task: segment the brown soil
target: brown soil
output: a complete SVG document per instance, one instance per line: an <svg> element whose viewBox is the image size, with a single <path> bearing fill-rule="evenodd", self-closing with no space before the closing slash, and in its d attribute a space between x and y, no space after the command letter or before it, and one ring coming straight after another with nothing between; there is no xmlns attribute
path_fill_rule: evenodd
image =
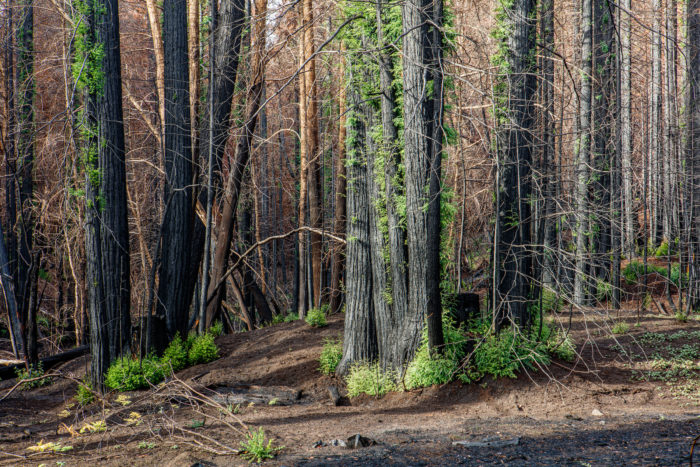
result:
<svg viewBox="0 0 700 467"><path fill-rule="evenodd" d="M607 465L611 464L676 465L687 463L691 442L700 431L698 402L700 394L694 375L677 375L670 381L647 381L639 376L653 367L652 358L673 356L673 349L690 348L700 353L700 344L689 335L658 345L641 338L647 330L668 336L678 331L700 331L699 322L680 323L667 316L647 314L638 318L635 309L614 315L601 311L557 316L575 340L581 357L574 365L558 360L542 371L523 373L516 379L486 380L468 386L460 383L390 394L380 399L364 396L345 401L346 405L334 406L328 395L328 386L337 386L344 395L343 382L319 373L317 360L324 340L342 335L343 316L332 317L326 328L314 329L301 322L271 326L251 332L218 338L222 359L187 369L176 376L202 395L244 389L271 403L229 405L219 397L218 407L191 404L176 381L158 389L127 394L131 403L123 407L112 393L103 402L81 409L75 403L76 382L58 377L52 385L28 391L16 391L0 403L0 465L179 465L247 465L240 456L213 453L238 448L243 437L236 418L250 427L262 427L275 445L284 447L270 465L481 465L509 463L516 465ZM329 445L334 438L343 440L358 433L377 442L375 446L350 450ZM516 446L471 448L452 445L452 441L506 440L519 437ZM60 368L61 374L81 379L88 361L84 357ZM65 453L35 453L28 449L41 441L73 447ZM99 433L70 433L95 420L106 420L107 431ZM610 333L613 322L627 321L630 331L618 337ZM0 382L0 396L13 386L14 381ZM134 422L132 411L141 416ZM227 408L236 414L225 415Z"/></svg>

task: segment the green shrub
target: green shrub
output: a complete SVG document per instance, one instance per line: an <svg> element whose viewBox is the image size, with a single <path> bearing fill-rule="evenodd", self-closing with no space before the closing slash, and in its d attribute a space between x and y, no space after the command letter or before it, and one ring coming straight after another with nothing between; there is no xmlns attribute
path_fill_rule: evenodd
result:
<svg viewBox="0 0 700 467"><path fill-rule="evenodd" d="M576 356L576 347L573 341L569 335L559 330L552 333L546 343L546 348L549 354L567 362L573 362Z"/></svg>
<svg viewBox="0 0 700 467"><path fill-rule="evenodd" d="M192 342L189 348L188 357L188 361L190 365L202 364L210 362L219 358L218 348L215 343L212 335L207 333L193 338Z"/></svg>
<svg viewBox="0 0 700 467"><path fill-rule="evenodd" d="M305 319L306 323L313 327L323 327L327 325L326 318L325 314L323 310L318 308L313 308L309 310Z"/></svg>
<svg viewBox="0 0 700 467"><path fill-rule="evenodd" d="M642 262L636 261L630 261L622 270L622 274L625 279L629 284L633 284L637 282L639 278L644 275L644 266Z"/></svg>
<svg viewBox="0 0 700 467"><path fill-rule="evenodd" d="M146 388L159 383L164 379L166 370L160 360L151 354L150 356L143 358L140 363L139 360L126 356L115 360L108 369L105 379L105 384L111 388L120 391L129 391Z"/></svg>
<svg viewBox="0 0 700 467"><path fill-rule="evenodd" d="M274 315L271 323L274 324L279 324L285 322L285 315L281 314L278 314Z"/></svg>
<svg viewBox="0 0 700 467"><path fill-rule="evenodd" d="M95 401L95 396L92 384L85 379L83 379L78 385L76 396L76 400L80 405L84 407L90 404Z"/></svg>
<svg viewBox="0 0 700 467"><path fill-rule="evenodd" d="M660 257L667 256L669 253L669 244L668 242L665 238L655 251L655 255L656 257Z"/></svg>
<svg viewBox="0 0 700 467"><path fill-rule="evenodd" d="M299 316L297 312L287 314L283 319L283 322L287 323L294 322L298 320L299 320Z"/></svg>
<svg viewBox="0 0 700 467"><path fill-rule="evenodd" d="M612 285L608 282L598 279L596 283L596 297L599 302L608 301L612 300L613 292Z"/></svg>
<svg viewBox="0 0 700 467"><path fill-rule="evenodd" d="M242 450L242 457L250 462L260 463L266 459L273 459L277 453L285 447L274 447L272 439L267 440L266 442L264 429L261 427L257 430L250 430L247 435L245 440L240 443Z"/></svg>
<svg viewBox="0 0 700 467"><path fill-rule="evenodd" d="M491 330L483 334L483 339L475 350L469 370L469 377L475 380L487 375L491 375L497 378L504 377L515 378L517 372L522 367L534 370L541 365L547 365L551 362L546 346L546 340L539 340L535 337L539 327L535 322L532 328L532 336L526 336L518 329L508 328L503 330L496 336ZM547 337L551 332L548 327L543 325L543 330L547 328Z"/></svg>
<svg viewBox="0 0 700 467"><path fill-rule="evenodd" d="M453 320L445 313L443 319L443 333L446 345L437 353L433 355L429 352L427 329L423 331L421 345L417 351L412 362L407 367L405 378L405 384L408 389L431 386L437 384L443 384L451 381L460 368L461 363L465 356L465 347L466 339L461 328L455 328Z"/></svg>
<svg viewBox="0 0 700 467"><path fill-rule="evenodd" d="M629 324L623 321L620 321L615 323L612 327L612 333L617 335L621 335L626 333L628 332L630 327Z"/></svg>
<svg viewBox="0 0 700 467"><path fill-rule="evenodd" d="M325 339L321 354L319 358L319 369L323 374L330 375L334 374L338 364L342 358L342 340Z"/></svg>
<svg viewBox="0 0 700 467"><path fill-rule="evenodd" d="M222 321L215 321L210 328L208 332L214 337L218 337L222 335L224 330Z"/></svg>
<svg viewBox="0 0 700 467"><path fill-rule="evenodd" d="M346 377L346 382L349 396L354 397L364 393L373 396L381 396L389 392L397 389L396 376L393 372L383 370L378 363L356 362L351 367Z"/></svg>
<svg viewBox="0 0 700 467"><path fill-rule="evenodd" d="M161 360L165 368L169 370L170 366L174 372L180 371L186 367L188 363L188 348L185 341L184 343L178 333L163 353Z"/></svg>
<svg viewBox="0 0 700 467"><path fill-rule="evenodd" d="M21 389L28 390L49 385L53 380L49 377L41 378L45 373L41 361L35 366L30 366L29 370L22 368L15 369L16 376L19 381L24 381L21 386ZM31 381L34 378L40 378L35 380Z"/></svg>

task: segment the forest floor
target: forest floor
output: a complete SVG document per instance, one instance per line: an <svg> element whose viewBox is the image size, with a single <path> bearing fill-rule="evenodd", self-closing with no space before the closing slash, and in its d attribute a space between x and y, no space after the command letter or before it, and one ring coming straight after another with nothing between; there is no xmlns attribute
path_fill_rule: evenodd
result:
<svg viewBox="0 0 700 467"><path fill-rule="evenodd" d="M0 465L121 465L140 466L247 465L245 459L233 453L243 438L243 424L251 428L263 427L275 446L285 446L268 465L688 465L692 441L700 432L700 320L681 323L666 314L639 314L632 309L613 314L604 311L556 315L576 341L580 359L572 364L556 360L544 371L521 373L517 379L486 380L468 385L457 383L376 397L343 398L337 407L327 393L331 385L344 391L344 383L319 373L317 360L325 339L341 336L344 316L331 316L328 326L317 330L300 321L217 338L222 358L209 364L192 367L177 374L177 378L154 390L108 395L105 400L82 409L75 401L76 381L85 373L86 356L64 365L52 385L27 391L16 390L0 402ZM349 449L333 445L333 439L345 440L357 434L372 440L371 446ZM80 428L98 421L105 421L105 431L79 433ZM0 397L5 396L15 381L0 381ZM30 450L51 442L60 452ZM610 331L619 322L627 323L626 331L617 335Z"/></svg>

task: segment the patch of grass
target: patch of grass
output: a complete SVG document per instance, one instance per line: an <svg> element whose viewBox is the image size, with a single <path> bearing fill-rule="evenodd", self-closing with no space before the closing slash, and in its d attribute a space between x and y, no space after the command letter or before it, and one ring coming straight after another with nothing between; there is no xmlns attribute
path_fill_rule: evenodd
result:
<svg viewBox="0 0 700 467"><path fill-rule="evenodd" d="M325 338L319 361L319 369L323 374L330 375L334 374L337 367L342 358L343 347L341 339L333 340L335 339Z"/></svg>
<svg viewBox="0 0 700 467"><path fill-rule="evenodd" d="M611 330L613 334L617 335L621 335L625 334L629 331L630 327L629 324L623 321L618 321L620 322L617 322L613 325Z"/></svg>
<svg viewBox="0 0 700 467"><path fill-rule="evenodd" d="M363 393L373 396L382 396L388 392L397 390L396 376L393 372L383 370L378 362L373 363L361 362L356 362L351 367L345 379L349 397L355 397Z"/></svg>
<svg viewBox="0 0 700 467"><path fill-rule="evenodd" d="M120 391L131 391L139 389L144 389L162 382L165 376L165 368L159 359L152 355L142 359L140 363L137 359L126 356L115 360L109 368L105 380L105 384L111 388Z"/></svg>
<svg viewBox="0 0 700 467"><path fill-rule="evenodd" d="M284 446L278 447L273 446L273 439L266 439L264 429L261 427L256 430L250 430L247 435L245 440L240 443L242 450L242 457L252 463L260 463L267 459L273 459L280 450L284 449Z"/></svg>
<svg viewBox="0 0 700 467"><path fill-rule="evenodd" d="M214 336L208 333L195 337L188 351L188 361L190 365L202 364L203 363L208 363L219 358L218 348L214 341Z"/></svg>
<svg viewBox="0 0 700 467"><path fill-rule="evenodd" d="M18 381L24 381L21 386L21 389L28 390L49 385L53 379L49 377L39 378L45 374L41 361L35 366L30 366L29 370L23 368L19 368L15 370Z"/></svg>
<svg viewBox="0 0 700 467"><path fill-rule="evenodd" d="M327 324L326 317L325 313L321 307L321 309L317 308L313 308L308 311L305 321L308 324L313 327L325 327Z"/></svg>

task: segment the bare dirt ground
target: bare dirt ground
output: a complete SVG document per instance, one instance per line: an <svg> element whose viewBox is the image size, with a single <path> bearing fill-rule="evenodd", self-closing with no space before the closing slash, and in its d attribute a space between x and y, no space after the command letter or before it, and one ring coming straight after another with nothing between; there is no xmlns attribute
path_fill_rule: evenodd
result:
<svg viewBox="0 0 700 467"><path fill-rule="evenodd" d="M557 316L575 340L581 357L575 365L556 360L546 371L523 373L516 379L492 380L466 385L460 383L390 394L382 398L358 397L336 406L329 400L328 386L337 386L343 395L343 382L319 374L317 361L324 339L341 336L344 316L331 317L326 328L314 329L301 322L271 326L248 333L219 337L220 360L190 368L177 374L177 379L150 391L108 395L105 400L81 409L75 401L76 381L57 376L51 386L25 391L14 391L0 403L0 465L174 465L247 465L246 461L234 453L244 436L241 423L250 428L262 427L276 446L284 446L271 465L688 465L692 441L700 432L700 321L680 323L670 316L646 314L638 317L635 310L622 311L617 315L591 311L584 315L566 310ZM330 445L333 439L345 440L358 433L377 444L352 450ZM84 357L59 368L60 374L81 378L87 362ZM106 421L106 431L78 433L81 427L96 421ZM30 447L55 442L66 452L33 452ZM617 322L627 322L628 328L621 336L610 333ZM12 380L0 382L0 398L15 384ZM454 445L454 441L477 442L477 446Z"/></svg>

